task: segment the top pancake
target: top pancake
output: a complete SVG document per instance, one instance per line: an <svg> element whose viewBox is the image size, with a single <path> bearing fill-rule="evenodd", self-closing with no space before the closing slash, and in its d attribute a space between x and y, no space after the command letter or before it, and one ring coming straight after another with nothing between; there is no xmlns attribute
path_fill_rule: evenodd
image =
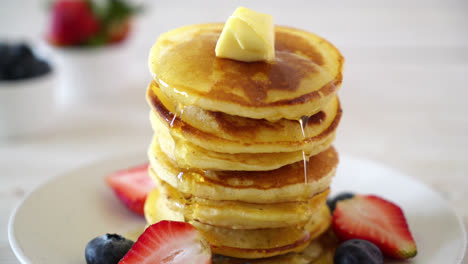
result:
<svg viewBox="0 0 468 264"><path fill-rule="evenodd" d="M150 52L149 63L150 69L163 92L173 100L183 105L195 105L203 109L258 119L277 120L283 118L296 120L303 116L309 116L316 113L333 98L342 80L341 74L343 63L343 58L337 49L327 41L311 33L291 28L275 26L275 59L274 63L260 62L243 62L215 57L215 46L224 24L203 24L182 27L161 35Z"/></svg>

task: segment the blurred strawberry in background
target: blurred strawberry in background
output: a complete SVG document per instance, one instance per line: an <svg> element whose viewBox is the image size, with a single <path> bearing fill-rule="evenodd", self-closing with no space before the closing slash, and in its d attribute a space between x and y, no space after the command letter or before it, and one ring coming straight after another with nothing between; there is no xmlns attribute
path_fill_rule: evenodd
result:
<svg viewBox="0 0 468 264"><path fill-rule="evenodd" d="M50 31L47 39L53 44L58 46L77 45L86 42L99 32L100 28L100 22L91 9L88 2L84 1L62 0L54 3L52 9Z"/></svg>
<svg viewBox="0 0 468 264"><path fill-rule="evenodd" d="M49 43L55 46L96 46L122 42L127 38L131 29L131 17L139 11L140 7L132 5L123 0L92 1L88 0L58 0L51 3L50 16L50 23L47 36Z"/></svg>
<svg viewBox="0 0 468 264"><path fill-rule="evenodd" d="M126 39L131 29L131 24L129 20L125 20L123 21L115 22L109 25L107 32L107 41L110 43L118 43Z"/></svg>

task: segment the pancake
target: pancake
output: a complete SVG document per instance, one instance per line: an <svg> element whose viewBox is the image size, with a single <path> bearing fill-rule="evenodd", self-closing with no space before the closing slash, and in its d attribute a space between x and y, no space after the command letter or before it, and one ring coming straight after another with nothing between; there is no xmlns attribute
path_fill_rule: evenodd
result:
<svg viewBox="0 0 468 264"><path fill-rule="evenodd" d="M161 35L150 51L149 66L151 72L165 94L173 100L183 105L194 105L207 110L258 119L278 120L283 118L297 120L304 116L310 116L316 113L333 98L342 81L343 58L337 49L330 43L314 34L297 29L279 26L275 26L275 59L274 63L258 62L243 62L215 57L215 46L224 24L203 24L182 27Z"/></svg>
<svg viewBox="0 0 468 264"><path fill-rule="evenodd" d="M237 201L215 200L205 199L190 195L185 196L176 189L158 178L157 176L153 176L162 199L169 209L182 215L185 221L196 221L205 224L235 229L279 228L294 225L305 225L313 215L325 204L329 190L327 190L314 196L307 201L303 202L293 202L261 204L257 203L249 203Z"/></svg>
<svg viewBox="0 0 468 264"><path fill-rule="evenodd" d="M181 138L193 144L212 151L227 153L259 153L303 151L310 153L318 146L323 144L332 137L341 117L341 109L338 98L336 96L317 113L309 118L303 118L304 127L296 120L281 119L275 122L270 122L263 119L254 119L230 115L220 112L208 111L192 105L180 109L176 102L170 100L160 89L157 83L153 81L149 86L147 92L147 100L152 109L151 118L154 130L159 128L156 118L168 128L173 138ZM223 146L221 150L219 146Z"/></svg>
<svg viewBox="0 0 468 264"><path fill-rule="evenodd" d="M343 57L333 45L314 34L297 29L279 26L275 26L275 60L271 62L245 62L215 57L215 46L224 24L203 24L182 27L161 35L150 51L149 67L154 79L147 89L146 99L151 108L150 121L155 134L148 150L149 173L157 186L148 196L143 209L148 225L163 220L188 222L198 230L209 244L214 254L213 263L224 264L257 263L332 263L335 243L330 233L331 215L326 203L330 182L335 173L339 157L332 145L342 112L337 93L342 81Z"/></svg>
<svg viewBox="0 0 468 264"><path fill-rule="evenodd" d="M184 168L193 168L213 170L229 170L252 171L264 171L273 170L299 161L303 161L304 156L313 156L328 149L335 137L334 131L326 137L325 141L316 142L313 148L308 152L302 151L262 153L224 153L222 144L219 147L219 151L212 151L191 143L184 138L180 137L176 134L171 134L171 130L158 118L151 119L155 132L155 136L159 142L162 150L168 157L176 162L179 167Z"/></svg>
<svg viewBox="0 0 468 264"><path fill-rule="evenodd" d="M323 152L309 158L308 178L304 178L304 162L302 161L287 165L275 170L269 171L219 171L192 169L182 169L161 151L159 142L155 137L148 151L148 155L151 166L150 175L157 177L153 171L157 171L157 176L181 192L203 198L214 200L227 200L260 203L274 203L298 201L306 201L315 195L328 189L331 179L335 173L335 169L338 163L338 155L332 146Z"/></svg>
<svg viewBox="0 0 468 264"><path fill-rule="evenodd" d="M330 225L331 215L327 206L323 205L310 219L305 225L295 225L279 228L248 229L246 230L238 229L234 229L204 224L193 220L186 221L193 225L202 235L210 245L213 253L238 258L264 258L284 254L290 252L299 252L305 248L311 241L318 237L328 229ZM157 187L149 195L145 204L145 216L149 224L152 224L162 220L183 221L178 213L173 211L165 202L160 192Z"/></svg>
<svg viewBox="0 0 468 264"><path fill-rule="evenodd" d="M318 238L311 241L307 247L302 252L293 252L268 258L258 259L243 259L228 257L220 255L214 255L212 260L213 264L287 264L333 264L334 253L338 242L330 230Z"/></svg>

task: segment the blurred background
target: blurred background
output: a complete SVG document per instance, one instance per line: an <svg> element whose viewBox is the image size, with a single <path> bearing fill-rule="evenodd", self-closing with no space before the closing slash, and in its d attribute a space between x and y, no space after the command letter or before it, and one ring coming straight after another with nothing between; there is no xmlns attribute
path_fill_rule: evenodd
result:
<svg viewBox="0 0 468 264"><path fill-rule="evenodd" d="M360 0L350 1L300 1L296 0L242 1L141 1L129 2L144 7L131 17L131 27L123 40L115 44L103 43L72 49L50 39L52 13L48 1L16 0L0 2L0 42L15 43L25 41L52 67L56 80L52 94L56 104L49 112L38 115L32 110L40 90L34 90L24 95L32 100L24 102L13 95L9 105L2 101L0 117L14 119L24 118L38 120L43 126L33 132L9 135L0 139L0 263L17 263L8 246L6 226L11 210L26 193L53 176L96 161L130 153L144 153L152 135L148 120L148 108L144 99L144 92L151 78L147 66L148 51L159 34L182 25L207 22L223 22L239 5L273 15L276 24L292 26L314 32L329 40L340 49L346 59L344 79L340 94L344 112L337 139L336 145L340 152L377 161L392 167L432 187L451 203L468 225L468 209L466 191L468 184L468 87L468 1L459 0L393 1ZM0 100L6 90L12 91L13 83L0 81ZM5 121L1 129L12 129Z"/></svg>

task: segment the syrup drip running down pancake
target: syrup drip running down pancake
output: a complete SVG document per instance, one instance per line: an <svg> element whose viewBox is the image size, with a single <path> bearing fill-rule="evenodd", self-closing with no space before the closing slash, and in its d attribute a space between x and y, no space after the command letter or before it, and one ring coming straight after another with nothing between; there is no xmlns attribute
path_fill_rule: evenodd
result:
<svg viewBox="0 0 468 264"><path fill-rule="evenodd" d="M155 138L148 151L148 155L151 166L150 176L157 172L158 177L183 193L214 200L235 200L247 202L266 203L274 203L300 201L306 201L315 195L327 189L334 174L338 161L338 155L333 147L321 153L310 158L307 182L304 182L303 165L302 161L287 165L272 171L217 171L194 169L181 169L161 151L159 141Z"/></svg>
<svg viewBox="0 0 468 264"><path fill-rule="evenodd" d="M171 132L175 137L182 138L194 144L209 150L228 153L252 153L285 152L299 151L304 149L309 153L317 145L331 137L339 123L342 112L338 98L334 97L317 113L310 117L302 117L300 121L294 120L282 119L272 122L262 119L254 119L205 110L196 106L180 106L165 95L156 83L152 81L147 91L147 100L152 109L152 119L158 118ZM221 150L219 145L224 146Z"/></svg>
<svg viewBox="0 0 468 264"><path fill-rule="evenodd" d="M284 119L273 122L236 116L232 116L222 113L207 111L194 106L185 107L182 115L177 116L169 110L176 111L171 105L175 105L159 89L155 82L148 89L147 100L153 110L150 114L151 123L161 145L162 151L182 168L194 168L220 170L244 170L255 171L272 170L288 164L303 160L328 148L334 138L336 129L341 117L341 108L337 97L333 98L320 112L309 118L302 124L296 121Z"/></svg>

